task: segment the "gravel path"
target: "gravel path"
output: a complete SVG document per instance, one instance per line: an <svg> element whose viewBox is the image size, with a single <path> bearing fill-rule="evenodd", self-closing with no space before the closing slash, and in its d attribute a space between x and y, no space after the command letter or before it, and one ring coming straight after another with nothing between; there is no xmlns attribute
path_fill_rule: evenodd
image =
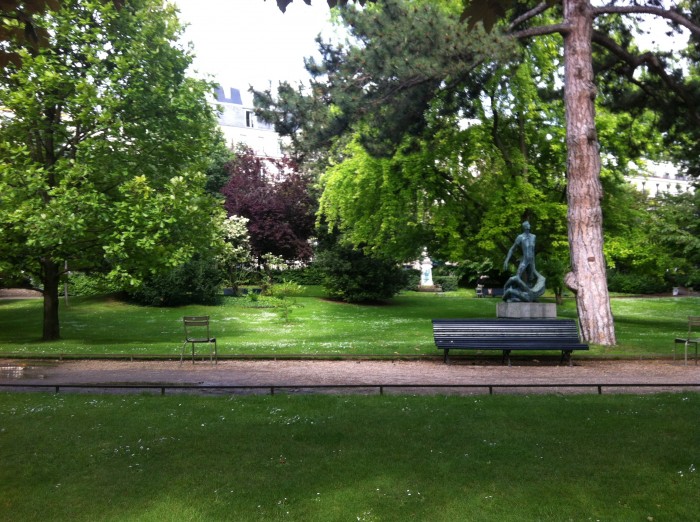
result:
<svg viewBox="0 0 700 522"><path fill-rule="evenodd" d="M293 360L221 361L216 366L202 361L180 363L176 361L75 361L51 362L0 360L0 383L57 385L64 384L116 384L282 386L298 389L306 386L367 385L369 389L353 390L354 393L376 393L379 385L484 385L479 388L389 388L390 392L415 393L489 393L488 386L497 386L493 393L597 393L596 386L645 384L692 385L698 386L638 387L630 386L605 388L605 393L629 392L652 393L661 391L700 390L700 366L691 361L687 366L681 361L659 360L635 361L612 361L588 360L575 362L574 366L561 366L550 361L517 361L510 367L483 361L463 360L447 365L439 361L310 361ZM554 388L527 388L537 384L558 385ZM333 393L347 393L348 390L334 389ZM565 385L593 385L584 388Z"/></svg>

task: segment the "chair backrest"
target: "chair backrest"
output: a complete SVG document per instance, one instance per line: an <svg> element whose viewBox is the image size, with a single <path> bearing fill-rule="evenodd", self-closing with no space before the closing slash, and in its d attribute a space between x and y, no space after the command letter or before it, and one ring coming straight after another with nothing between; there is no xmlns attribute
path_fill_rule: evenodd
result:
<svg viewBox="0 0 700 522"><path fill-rule="evenodd" d="M187 338L191 337L190 332L191 329L206 328L206 338L210 337L209 332L209 316L183 316L183 321L185 332Z"/></svg>
<svg viewBox="0 0 700 522"><path fill-rule="evenodd" d="M695 330L700 330L700 316L689 316L688 319L688 332L689 336Z"/></svg>

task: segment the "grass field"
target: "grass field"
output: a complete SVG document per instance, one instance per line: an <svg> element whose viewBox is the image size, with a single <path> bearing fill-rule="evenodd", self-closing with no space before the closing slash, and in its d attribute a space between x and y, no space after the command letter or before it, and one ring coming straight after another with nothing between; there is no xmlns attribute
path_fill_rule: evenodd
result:
<svg viewBox="0 0 700 522"><path fill-rule="evenodd" d="M260 521L562 521L566 520L683 521L700 520L700 472L699 394L689 393L640 396L371 396L246 396L60 395L2 393L0 397L0 520L33 521L207 521L211 520Z"/></svg>
<svg viewBox="0 0 700 522"><path fill-rule="evenodd" d="M269 521L423 521L700 520L699 488L700 444L700 393L654 395L420 396L288 395L256 396L168 395L121 395L0 393L0 520L51 521ZM385 306L356 306L327 301L310 290L286 323L275 310L245 299L227 299L220 307L142 308L110 299L73 299L61 309L62 341L41 343L41 300L0 300L0 353L36 356L59 354L179 355L183 315L210 314L223 354L434 354L430 321L434 317L495 317L496 299L476 299L465 293L439 295L407 292ZM700 313L700 298L634 299L613 299L619 347L592 347L589 357L670 355L673 337L685 333L687 316ZM557 310L561 317L575 317L574 302L569 300Z"/></svg>
<svg viewBox="0 0 700 522"><path fill-rule="evenodd" d="M224 355L242 354L265 355L303 354L323 355L354 354L410 355L437 354L432 338L431 318L494 317L498 299L475 299L472 292L453 292L441 294L407 292L383 305L351 305L323 299L318 290L313 288L297 301L301 306L293 309L287 323L276 309L265 306L265 300L254 302L246 298L226 298L219 306L191 306L167 309L136 306L108 298L74 298L60 309L62 339L54 342L40 342L42 306L41 300L0 300L0 353L33 356L68 354L178 355L183 334L181 320L183 315L211 315L214 333L219 341L219 352ZM673 338L685 334L688 315L700 315L700 298L620 298L612 300L619 346L606 348L593 346L588 354L581 352L576 356L628 356L671 355L673 347ZM560 317L576 318L574 300L568 299L557 309Z"/></svg>

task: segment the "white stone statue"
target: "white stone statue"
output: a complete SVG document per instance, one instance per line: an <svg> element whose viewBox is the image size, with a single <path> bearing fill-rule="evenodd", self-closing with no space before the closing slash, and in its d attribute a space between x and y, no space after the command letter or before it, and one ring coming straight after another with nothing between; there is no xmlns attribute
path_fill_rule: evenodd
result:
<svg viewBox="0 0 700 522"><path fill-rule="evenodd" d="M423 258L421 265L421 280L420 287L433 287L434 285L432 277L432 262L428 256L427 252L425 249L422 254Z"/></svg>

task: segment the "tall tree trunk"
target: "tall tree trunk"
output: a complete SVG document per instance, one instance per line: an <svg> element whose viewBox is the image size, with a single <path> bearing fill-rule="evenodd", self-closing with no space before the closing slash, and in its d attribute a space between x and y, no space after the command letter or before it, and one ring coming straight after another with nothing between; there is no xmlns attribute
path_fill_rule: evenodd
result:
<svg viewBox="0 0 700 522"><path fill-rule="evenodd" d="M592 53L592 10L589 0L564 0L564 15L570 29L564 40L566 119L567 123L568 227L572 271L566 275L565 282L575 293L582 336L588 342L604 345L616 345L613 317L610 306L603 250L602 211L601 207L602 187L600 180L600 156L595 123L595 104L596 88L593 80Z"/></svg>
<svg viewBox="0 0 700 522"><path fill-rule="evenodd" d="M41 259L43 282L43 341L55 340L60 338L59 317L59 296L60 264L49 259Z"/></svg>

